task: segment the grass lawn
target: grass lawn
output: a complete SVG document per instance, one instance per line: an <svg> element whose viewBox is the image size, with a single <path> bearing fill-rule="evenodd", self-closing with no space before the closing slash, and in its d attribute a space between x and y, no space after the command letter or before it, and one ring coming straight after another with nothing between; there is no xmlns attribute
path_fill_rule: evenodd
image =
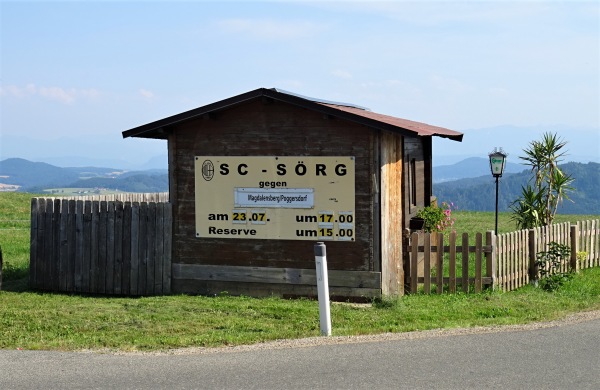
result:
<svg viewBox="0 0 600 390"><path fill-rule="evenodd" d="M29 203L32 194L0 193L0 240L5 260L3 289L0 293L0 349L80 350L84 349L137 350L161 350L185 347L203 347L248 344L277 339L319 336L319 321L318 302L305 299L288 300L275 298L178 296L126 298L41 293L27 290L27 272L29 241ZM412 295L399 298L378 300L369 305L332 304L331 310L333 334L338 336L413 331L417 330L525 323L559 318L571 313L584 310L600 310L600 268L583 271L557 291L551 293L529 286L510 293L488 292L477 294ZM493 213L456 212L458 231L484 231L494 224ZM511 231L509 215L501 215L500 230ZM596 216L564 216L569 220L598 218Z"/></svg>

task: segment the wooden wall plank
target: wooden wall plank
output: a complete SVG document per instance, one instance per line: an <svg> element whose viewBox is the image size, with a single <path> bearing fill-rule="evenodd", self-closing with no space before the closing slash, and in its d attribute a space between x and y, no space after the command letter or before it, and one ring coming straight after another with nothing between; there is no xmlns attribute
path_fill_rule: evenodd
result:
<svg viewBox="0 0 600 390"><path fill-rule="evenodd" d="M60 242L59 257L60 261L59 268L60 281L59 282L59 291L64 292L68 291L67 284L68 286L68 271L69 273L68 252L69 244L68 239L69 235L68 228L68 221L69 217L68 210L69 201L63 199L61 202L60 210L61 214L60 217L59 232L60 230L59 237Z"/></svg>
<svg viewBox="0 0 600 390"><path fill-rule="evenodd" d="M138 282L139 278L139 268L140 260L139 256L140 226L140 218L139 213L140 207L138 202L134 202L131 207L131 255L130 278L130 294L135 295L140 295Z"/></svg>
<svg viewBox="0 0 600 390"><path fill-rule="evenodd" d="M54 199L53 202L54 203L53 208L52 223L53 227L52 242L51 273L51 282L50 291L60 291L60 286L59 286L61 277L60 276L60 225L61 211L60 207L61 203L59 199Z"/></svg>
<svg viewBox="0 0 600 390"><path fill-rule="evenodd" d="M410 289L411 293L416 293L418 288L418 252L419 234L416 232L411 235L411 247L412 245L411 254L411 259L410 257L411 264L410 269L411 273L410 278Z"/></svg>
<svg viewBox="0 0 600 390"><path fill-rule="evenodd" d="M424 274L423 272L424 278L424 293L428 295L431 291L431 264L432 260L431 243L431 233L425 233L424 236Z"/></svg>
<svg viewBox="0 0 600 390"><path fill-rule="evenodd" d="M483 252L483 242L481 233L476 233L476 237L475 268L475 292L479 294L482 290L482 274Z"/></svg>
<svg viewBox="0 0 600 390"><path fill-rule="evenodd" d="M146 242L148 221L147 223L148 203L140 203L139 208L139 227L138 254L139 258L138 273L139 276L138 281L138 295L147 295L147 270L148 254Z"/></svg>
<svg viewBox="0 0 600 390"><path fill-rule="evenodd" d="M115 292L114 274L115 262L115 221L116 217L115 202L107 202L107 222L106 245L106 259L105 290L106 294L114 294Z"/></svg>
<svg viewBox="0 0 600 390"><path fill-rule="evenodd" d="M148 211L146 223L147 223L146 233L147 237L146 246L147 250L146 277L147 282L146 285L146 294L153 295L155 291L155 272L156 250L155 244L156 236L156 203L150 202L152 203L148 203Z"/></svg>
<svg viewBox="0 0 600 390"><path fill-rule="evenodd" d="M54 243L53 242L53 232L54 228L53 219L54 213L53 209L54 205L52 199L46 199L46 206L44 214L44 245L43 268L43 281L42 285L44 290L51 290L52 284L52 264Z"/></svg>
<svg viewBox="0 0 600 390"><path fill-rule="evenodd" d="M449 240L450 255L449 256L449 293L455 293L456 291L456 245L457 233L454 231L450 233Z"/></svg>
<svg viewBox="0 0 600 390"><path fill-rule="evenodd" d="M91 201L91 237L90 250L91 250L90 257L90 263L89 286L90 292L95 293L99 292L98 282L99 276L98 255L99 257L99 228L100 224L99 213L100 208L99 201Z"/></svg>
<svg viewBox="0 0 600 390"><path fill-rule="evenodd" d="M83 201L76 201L75 226L75 247L74 270L74 291L78 292L82 292L83 266L84 239L83 228L83 209L84 205Z"/></svg>
<svg viewBox="0 0 600 390"><path fill-rule="evenodd" d="M316 299L317 295L317 286L286 284L273 284L234 282L204 281L193 279L173 279L173 290L183 294L217 295L225 290L228 294L235 295L245 295L257 297L264 297L277 296L285 298L304 297L310 297ZM370 302L373 298L381 296L381 289L338 287L330 287L330 299L334 301L345 301L349 298L354 301L366 302Z"/></svg>
<svg viewBox="0 0 600 390"><path fill-rule="evenodd" d="M155 228L156 232L155 239L153 244L155 248L155 256L154 279L154 294L159 295L163 295L164 251L164 243L163 239L164 235L164 205L156 203L156 224Z"/></svg>
<svg viewBox="0 0 600 390"><path fill-rule="evenodd" d="M132 269L131 260L131 252L132 236L131 232L132 228L132 211L131 202L125 202L123 205L123 222L122 245L122 276L121 293L125 295L131 294L131 267Z"/></svg>
<svg viewBox="0 0 600 390"><path fill-rule="evenodd" d="M99 206L99 211L98 254L98 267L99 269L97 283L98 292L102 294L106 293L107 258L108 257L107 248L108 243L107 239L108 229L108 205L107 201L100 201Z"/></svg>
<svg viewBox="0 0 600 390"><path fill-rule="evenodd" d="M92 214L91 201L87 200L84 203L83 228L83 245L82 268L82 292L91 292L90 287L91 260L92 224Z"/></svg>
<svg viewBox="0 0 600 390"><path fill-rule="evenodd" d="M123 253L123 218L124 210L122 202L114 202L115 208L114 242L114 256L113 279L113 290L115 295L122 295Z"/></svg>
<svg viewBox="0 0 600 390"><path fill-rule="evenodd" d="M468 234L463 232L462 237L462 289L466 294L469 290L469 277L468 273L469 269L469 252L468 247L469 245Z"/></svg>
<svg viewBox="0 0 600 390"><path fill-rule="evenodd" d="M436 268L437 288L436 290L437 294L443 294L444 284L443 280L444 268L444 235L441 233L436 234L437 244L436 242L437 251Z"/></svg>
<svg viewBox="0 0 600 390"><path fill-rule="evenodd" d="M316 286L316 269L302 269L280 268L206 265L173 264L173 279L192 279L206 281L239 282L277 284L312 285ZM381 288L381 273L370 271L350 271L328 270L329 287L343 287L372 288L377 289Z"/></svg>
<svg viewBox="0 0 600 390"><path fill-rule="evenodd" d="M164 254L163 279L164 283L163 292L166 294L170 294L172 289L171 285L172 275L172 250L173 252L172 243L173 233L172 205L169 203L165 203L164 206L165 207L164 214L165 218L164 235Z"/></svg>

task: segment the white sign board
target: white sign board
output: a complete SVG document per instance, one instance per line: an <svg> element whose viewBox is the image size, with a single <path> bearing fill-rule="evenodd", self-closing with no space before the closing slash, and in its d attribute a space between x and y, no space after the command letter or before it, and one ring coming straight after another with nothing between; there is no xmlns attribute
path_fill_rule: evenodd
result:
<svg viewBox="0 0 600 390"><path fill-rule="evenodd" d="M349 241L355 240L355 180L354 157L334 157L296 156L292 157L252 156L196 156L195 161L195 174L196 236L204 238L232 238Z"/></svg>

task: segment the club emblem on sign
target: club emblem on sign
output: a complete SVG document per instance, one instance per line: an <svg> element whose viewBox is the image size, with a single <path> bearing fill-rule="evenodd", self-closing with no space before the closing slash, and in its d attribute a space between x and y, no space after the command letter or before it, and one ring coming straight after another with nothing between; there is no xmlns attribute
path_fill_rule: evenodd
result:
<svg viewBox="0 0 600 390"><path fill-rule="evenodd" d="M204 179L204 180L209 181L214 177L214 167L213 163L209 160L205 160L202 165L202 175Z"/></svg>

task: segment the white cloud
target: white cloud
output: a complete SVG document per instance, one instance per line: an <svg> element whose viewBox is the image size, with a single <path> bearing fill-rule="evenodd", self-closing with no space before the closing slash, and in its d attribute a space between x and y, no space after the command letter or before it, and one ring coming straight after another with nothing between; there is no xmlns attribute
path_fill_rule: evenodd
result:
<svg viewBox="0 0 600 390"><path fill-rule="evenodd" d="M34 84L28 84L23 87L12 85L0 87L0 96L4 96L22 99L35 96L65 104L71 104L80 98L92 99L98 97L100 94L98 90L94 89L77 89L73 88L67 89L59 87L46 87L44 86L38 87Z"/></svg>
<svg viewBox="0 0 600 390"><path fill-rule="evenodd" d="M156 95L152 92L146 89L143 88L139 90L139 94L145 98L148 99L153 99L155 96Z"/></svg>
<svg viewBox="0 0 600 390"><path fill-rule="evenodd" d="M352 79L353 77L351 73L345 70L338 69L331 72L332 75L338 78L347 79Z"/></svg>
<svg viewBox="0 0 600 390"><path fill-rule="evenodd" d="M284 22L267 19L228 19L218 22L217 25L221 30L227 33L240 34L247 36L251 36L255 38L275 40L285 40L313 36L314 34L323 30L324 26L312 22L300 21L288 21Z"/></svg>
<svg viewBox="0 0 600 390"><path fill-rule="evenodd" d="M0 86L0 96L7 96L17 98L24 98L35 94L36 90L35 86L33 84L29 84L24 87L20 87L12 85L6 86Z"/></svg>
<svg viewBox="0 0 600 390"><path fill-rule="evenodd" d="M430 82L433 87L441 91L453 93L460 93L465 92L471 89L469 86L457 79L444 77L435 74L430 77Z"/></svg>

